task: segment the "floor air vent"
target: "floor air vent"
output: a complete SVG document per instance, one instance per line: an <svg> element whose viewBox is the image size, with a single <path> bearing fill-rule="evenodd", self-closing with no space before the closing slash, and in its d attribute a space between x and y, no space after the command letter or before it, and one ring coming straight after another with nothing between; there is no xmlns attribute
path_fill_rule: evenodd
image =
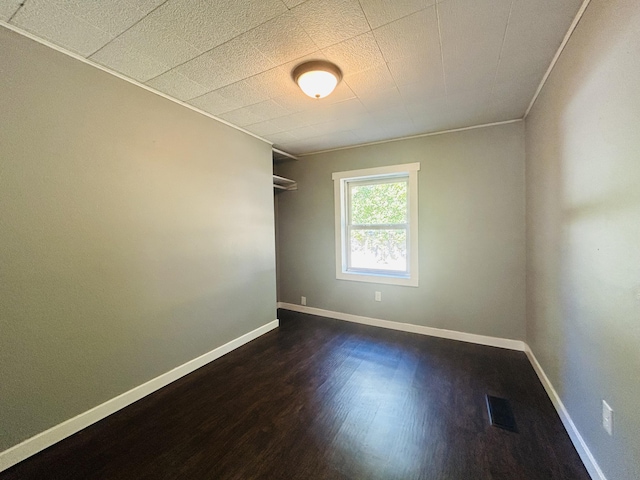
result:
<svg viewBox="0 0 640 480"><path fill-rule="evenodd" d="M495 426L503 429L517 433L517 430L514 416L509 402L507 399L486 395L486 398L489 415L490 423Z"/></svg>

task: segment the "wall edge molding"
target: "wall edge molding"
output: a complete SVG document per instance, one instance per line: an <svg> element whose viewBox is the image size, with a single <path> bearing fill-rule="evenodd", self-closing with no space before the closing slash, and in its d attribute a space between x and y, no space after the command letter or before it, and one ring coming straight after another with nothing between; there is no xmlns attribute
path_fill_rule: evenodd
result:
<svg viewBox="0 0 640 480"><path fill-rule="evenodd" d="M296 156L300 158L315 155L357 148L396 142L401 141L434 136L452 133L463 132L483 128L505 125L520 122L524 120L524 117L514 119L474 125L444 130L439 130L431 132L400 137L377 141L370 142L347 146L331 148L329 149L297 154Z"/></svg>
<svg viewBox="0 0 640 480"><path fill-rule="evenodd" d="M572 442L588 472L592 479L597 480L607 480L605 476L572 419L552 384L534 354L529 345L525 344L525 352L538 377L546 391L556 410Z"/></svg>
<svg viewBox="0 0 640 480"><path fill-rule="evenodd" d="M585 12L591 0L584 0L580 7L558 49L552 59L550 64L542 78L527 108L523 117L525 121L537 100L537 99L545 85L555 66L558 61L577 26Z"/></svg>
<svg viewBox="0 0 640 480"><path fill-rule="evenodd" d="M437 328L397 322L356 315L337 312L306 306L297 305L284 302L278 302L278 308L279 308L346 321L384 328L448 339L520 351L525 351L525 344L523 341L468 333Z"/></svg>
<svg viewBox="0 0 640 480"><path fill-rule="evenodd" d="M5 470L35 454L93 424L194 371L272 330L279 326L279 320L276 319L249 332L146 382L76 416L50 428L0 453L0 472Z"/></svg>

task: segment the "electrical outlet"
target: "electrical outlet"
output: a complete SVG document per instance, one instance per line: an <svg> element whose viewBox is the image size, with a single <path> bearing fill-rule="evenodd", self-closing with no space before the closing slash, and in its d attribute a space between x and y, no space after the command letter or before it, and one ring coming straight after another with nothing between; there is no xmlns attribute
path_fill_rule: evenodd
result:
<svg viewBox="0 0 640 480"><path fill-rule="evenodd" d="M375 301L376 301L380 302L381 300L381 292L377 291L375 293Z"/></svg>
<svg viewBox="0 0 640 480"><path fill-rule="evenodd" d="M602 400L602 421L603 427L608 434L611 435L613 434L613 409L608 405L606 401Z"/></svg>
<svg viewBox="0 0 640 480"><path fill-rule="evenodd" d="M306 306L307 304L307 298L305 296L301 296L301 304L302 306Z"/></svg>

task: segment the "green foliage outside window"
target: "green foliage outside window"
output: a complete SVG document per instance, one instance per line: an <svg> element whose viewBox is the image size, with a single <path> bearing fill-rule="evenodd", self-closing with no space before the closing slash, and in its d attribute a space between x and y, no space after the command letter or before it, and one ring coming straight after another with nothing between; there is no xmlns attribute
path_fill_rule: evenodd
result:
<svg viewBox="0 0 640 480"><path fill-rule="evenodd" d="M350 239L352 256L362 259L353 263L366 262L366 265L351 265L355 267L400 270L406 270L406 262L407 232L404 226L408 221L408 206L407 199L408 185L406 180L366 185L352 185L351 190L351 225L365 227L360 229L356 228L352 229ZM366 226L387 225L385 229L367 229Z"/></svg>

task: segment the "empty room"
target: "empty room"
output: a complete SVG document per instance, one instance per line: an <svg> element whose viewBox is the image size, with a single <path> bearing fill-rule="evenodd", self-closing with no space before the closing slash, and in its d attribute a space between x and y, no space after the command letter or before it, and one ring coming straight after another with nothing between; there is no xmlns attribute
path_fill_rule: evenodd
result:
<svg viewBox="0 0 640 480"><path fill-rule="evenodd" d="M638 480L640 469L640 2L631 0L0 0L0 479L115 479Z"/></svg>

